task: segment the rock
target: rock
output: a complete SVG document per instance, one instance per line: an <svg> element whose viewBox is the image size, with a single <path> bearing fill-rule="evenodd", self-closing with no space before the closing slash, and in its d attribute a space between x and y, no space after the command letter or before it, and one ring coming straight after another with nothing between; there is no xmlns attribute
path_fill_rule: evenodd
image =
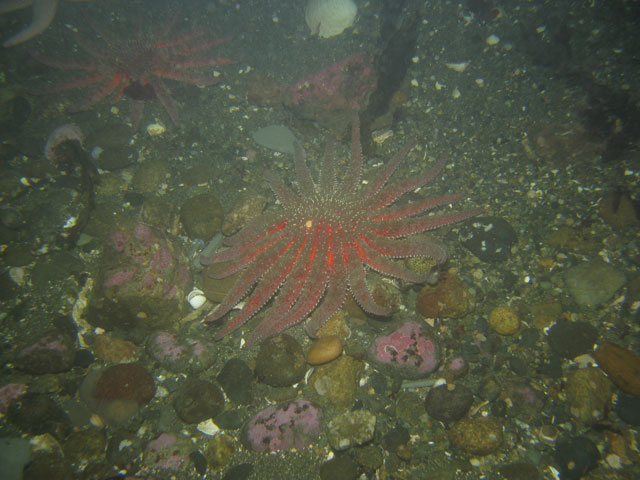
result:
<svg viewBox="0 0 640 480"><path fill-rule="evenodd" d="M143 405L149 402L155 394L155 387L153 378L147 369L137 364L119 364L107 368L102 371L93 391L94 398L104 400L130 400L134 401L139 405Z"/></svg>
<svg viewBox="0 0 640 480"><path fill-rule="evenodd" d="M609 409L611 390L610 383L604 374L596 368L583 368L572 372L568 377L566 390L567 406L570 414L581 423L588 426L605 418L606 414Z"/></svg>
<svg viewBox="0 0 640 480"><path fill-rule="evenodd" d="M611 299L618 289L619 289L625 284L626 280L625 274L613 266L599 259L580 263L569 269L565 275L565 282L570 293L578 305L584 308L596 308Z"/></svg>
<svg viewBox="0 0 640 480"><path fill-rule="evenodd" d="M225 401L224 396L220 388L210 382L200 379L188 379L176 392L173 396L173 405L179 418L184 422L188 424L198 423L216 416L224 409Z"/></svg>
<svg viewBox="0 0 640 480"><path fill-rule="evenodd" d="M595 444L589 439L584 437L561 439L557 445L554 456L559 468L562 480L578 480L584 477L587 472L596 468L600 459L600 454Z"/></svg>
<svg viewBox="0 0 640 480"><path fill-rule="evenodd" d="M99 334L94 337L94 348L93 350L97 358L104 361L112 363L125 363L132 362L137 359L137 347L133 342L115 337L108 334Z"/></svg>
<svg viewBox="0 0 640 480"><path fill-rule="evenodd" d="M449 430L449 438L453 446L471 455L487 455L493 453L501 446L503 439L502 425L499 420L494 417L475 417L468 419L464 419L457 423L453 428Z"/></svg>
<svg viewBox="0 0 640 480"><path fill-rule="evenodd" d="M425 411L425 402L417 393L410 391L404 391L402 390L396 394L395 413L396 418L405 424L415 427L423 425L423 415Z"/></svg>
<svg viewBox="0 0 640 480"><path fill-rule="evenodd" d="M252 135L253 140L258 144L268 149L283 153L292 154L294 153L294 145L297 141L292 131L287 127L283 125L269 125L254 132Z"/></svg>
<svg viewBox="0 0 640 480"><path fill-rule="evenodd" d="M467 361L461 356L457 356L448 361L444 366L443 377L450 383L465 376L469 370L469 365Z"/></svg>
<svg viewBox="0 0 640 480"><path fill-rule="evenodd" d="M137 364L119 364L100 370L95 370L86 376L80 388L80 396L90 410L101 415L106 422L120 424L132 418L138 411L140 407L148 403L155 394L155 384L153 378L147 369Z"/></svg>
<svg viewBox="0 0 640 480"><path fill-rule="evenodd" d="M20 478L24 480L41 480L45 479L68 480L74 480L76 477L73 469L68 460L67 460L57 453L43 453L25 467Z"/></svg>
<svg viewBox="0 0 640 480"><path fill-rule="evenodd" d="M134 191L141 193L153 193L157 191L162 184L166 182L167 178L170 174L167 161L161 160L148 160L139 164L137 169L135 172L131 182L131 186Z"/></svg>
<svg viewBox="0 0 640 480"><path fill-rule="evenodd" d="M542 480L542 477L535 465L527 463L513 463L511 464L504 465L499 468L500 478L504 478L506 480Z"/></svg>
<svg viewBox="0 0 640 480"><path fill-rule="evenodd" d="M355 450L355 458L359 465L370 471L376 471L384 462L384 456L381 447L377 445L366 445Z"/></svg>
<svg viewBox="0 0 640 480"><path fill-rule="evenodd" d="M622 420L629 425L636 426L640 426L640 397L628 395L623 393L618 396L615 406L615 410L621 420Z"/></svg>
<svg viewBox="0 0 640 480"><path fill-rule="evenodd" d="M23 476L23 467L31 461L31 448L28 440L16 437L4 437L0 439L0 471L2 472L4 480L22 480Z"/></svg>
<svg viewBox="0 0 640 480"><path fill-rule="evenodd" d="M442 276L435 286L425 285L418 294L416 301L416 309L423 316L427 318L443 317L448 318L459 318L463 317L474 310L475 306L475 301L473 296L461 280L454 275L446 273Z"/></svg>
<svg viewBox="0 0 640 480"><path fill-rule="evenodd" d="M343 455L331 459L324 463L320 467L320 480L356 480L359 478L358 471L358 464L347 455Z"/></svg>
<svg viewBox="0 0 640 480"><path fill-rule="evenodd" d="M175 323L188 308L188 304L185 300L186 295L191 286L190 266L177 240L144 224L137 224L132 227L122 227L117 229L110 235L102 258L101 271L96 278L95 287L86 316L89 322L106 330L122 329L140 336Z"/></svg>
<svg viewBox="0 0 640 480"><path fill-rule="evenodd" d="M553 351L562 357L572 359L582 354L587 353L592 351L593 346L597 339L598 333L597 329L589 323L581 321L573 322L561 317L556 324L549 329L547 339Z"/></svg>
<svg viewBox="0 0 640 480"><path fill-rule="evenodd" d="M229 236L235 234L247 225L249 221L258 216L264 209L267 203L267 198L256 195L241 194L238 198L231 209L229 213L225 216L222 227L222 232L225 236Z"/></svg>
<svg viewBox="0 0 640 480"><path fill-rule="evenodd" d="M24 347L19 351L15 360L16 367L29 373L40 375L40 374L65 372L72 367L75 359L75 341L71 336L58 332L43 335L39 340Z"/></svg>
<svg viewBox="0 0 640 480"><path fill-rule="evenodd" d="M325 398L334 406L338 408L348 408L355 402L361 376L364 370L364 363L349 356L344 355L332 362L325 365L318 366L310 379L310 385L318 394Z"/></svg>
<svg viewBox="0 0 640 480"><path fill-rule="evenodd" d="M319 434L321 429L321 411L307 400L299 399L288 403L277 405L271 405L254 416L245 426L242 436L250 448L255 451L261 451L272 452L294 448L301 449L311 444Z"/></svg>
<svg viewBox="0 0 640 480"><path fill-rule="evenodd" d="M319 365L330 362L338 357L342 352L342 340L337 336L327 336L320 338L312 345L307 354L307 363L314 365Z"/></svg>
<svg viewBox="0 0 640 480"><path fill-rule="evenodd" d="M208 464L213 469L220 469L228 465L237 449L236 443L233 438L228 435L222 434L215 436L208 441L204 454Z"/></svg>
<svg viewBox="0 0 640 480"><path fill-rule="evenodd" d="M71 433L73 426L71 421L66 413L56 403L51 396L28 392L21 397L20 401L10 404L7 413L7 420L25 434L32 435L50 434L59 439L64 438Z"/></svg>
<svg viewBox="0 0 640 480"><path fill-rule="evenodd" d="M218 383L220 384L231 401L241 404L250 404L253 398L253 372L245 362L236 358L232 358L226 362L220 373L218 374L217 379Z"/></svg>
<svg viewBox="0 0 640 480"><path fill-rule="evenodd" d="M393 377L397 377L411 379L422 378L428 375L437 368L439 361L439 351L435 342L428 334L427 327L415 321L408 321L397 327L387 335L381 335L375 338L369 350L369 356L372 362L377 368Z"/></svg>
<svg viewBox="0 0 640 480"><path fill-rule="evenodd" d="M86 429L72 432L63 444L64 457L75 465L96 463L102 460L104 456L104 451L107 443L106 432L93 428Z"/></svg>
<svg viewBox="0 0 640 480"><path fill-rule="evenodd" d="M607 194L602 198L598 206L600 215L606 223L615 228L619 228L638 223L638 219L635 206L633 201L628 194L620 191L615 191Z"/></svg>
<svg viewBox="0 0 640 480"><path fill-rule="evenodd" d="M599 366L609 377L614 384L623 391L633 395L640 396L640 355L611 342L604 342L599 344L594 354L594 356Z"/></svg>
<svg viewBox="0 0 640 480"><path fill-rule="evenodd" d="M214 235L220 231L223 220L224 214L222 207L217 199L212 195L208 193L204 193L188 199L182 206L180 212L180 220L188 236L193 239L200 239L204 241L210 240Z"/></svg>
<svg viewBox="0 0 640 480"><path fill-rule="evenodd" d="M142 457L142 464L148 469L153 471L164 472L168 471L172 472L176 472L181 470L188 464L190 455L194 449L189 439L172 433L165 432L159 435L147 445Z"/></svg>
<svg viewBox="0 0 640 480"><path fill-rule="evenodd" d="M17 383L9 383L0 387L0 414L5 414L12 403L18 399L27 392L28 388L27 384Z"/></svg>
<svg viewBox="0 0 640 480"><path fill-rule="evenodd" d="M304 353L299 343L292 337L286 334L282 334L268 338L262 343L257 356L255 372L259 379L266 384L279 387L292 385L298 382L303 378L306 371L306 365Z"/></svg>
<svg viewBox="0 0 640 480"><path fill-rule="evenodd" d="M173 372L198 372L208 368L215 359L216 354L214 348L208 343L198 340L182 339L177 334L161 331L151 334L146 344L147 353L164 368Z"/></svg>
<svg viewBox="0 0 640 480"><path fill-rule="evenodd" d="M474 398L472 392L467 388L461 385L443 385L430 389L425 400L425 407L428 414L432 417L446 424L450 424L459 420L464 417L471 406Z"/></svg>
<svg viewBox="0 0 640 480"><path fill-rule="evenodd" d="M520 325L520 319L517 312L511 306L500 306L495 308L490 312L489 319L489 325L495 332L501 335L512 335L518 332Z"/></svg>
<svg viewBox="0 0 640 480"><path fill-rule="evenodd" d="M476 217L468 221L461 224L459 231L459 237L461 242L464 247L481 260L488 263L493 263L502 262L508 259L511 253L511 248L517 240L517 234L511 225L504 219L497 217L487 217Z"/></svg>
<svg viewBox="0 0 640 480"><path fill-rule="evenodd" d="M376 416L371 412L364 410L356 410L354 411L346 411L333 418L328 425L327 432L329 442L332 448L336 450L345 450L353 446L363 445L372 440L374 434L376 422Z"/></svg>

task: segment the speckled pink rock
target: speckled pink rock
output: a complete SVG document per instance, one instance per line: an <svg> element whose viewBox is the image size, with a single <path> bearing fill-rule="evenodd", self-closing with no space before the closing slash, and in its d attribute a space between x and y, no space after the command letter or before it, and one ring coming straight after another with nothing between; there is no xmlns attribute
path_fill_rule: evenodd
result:
<svg viewBox="0 0 640 480"><path fill-rule="evenodd" d="M439 353L435 341L428 335L426 327L415 321L408 321L397 328L387 335L378 336L374 341L370 350L370 356L372 361L379 369L388 374L405 378L422 378L434 371L439 365Z"/></svg>
<svg viewBox="0 0 640 480"><path fill-rule="evenodd" d="M270 406L258 413L245 425L244 432L245 439L252 450L271 452L293 448L300 449L310 445L321 431L321 411L307 400L299 399L285 404Z"/></svg>

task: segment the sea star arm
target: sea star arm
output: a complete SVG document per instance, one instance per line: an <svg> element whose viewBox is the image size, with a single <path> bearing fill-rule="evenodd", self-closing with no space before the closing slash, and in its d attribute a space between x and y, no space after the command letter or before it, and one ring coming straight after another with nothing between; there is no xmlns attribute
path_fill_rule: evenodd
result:
<svg viewBox="0 0 640 480"><path fill-rule="evenodd" d="M14 46L28 40L43 32L51 23L55 16L59 4L59 0L34 0L27 2L23 2L16 0L8 4L23 5L15 8L21 8L29 4L32 4L33 14L33 18L32 23L8 39L2 44L6 47ZM0 8L1 13L4 3Z"/></svg>

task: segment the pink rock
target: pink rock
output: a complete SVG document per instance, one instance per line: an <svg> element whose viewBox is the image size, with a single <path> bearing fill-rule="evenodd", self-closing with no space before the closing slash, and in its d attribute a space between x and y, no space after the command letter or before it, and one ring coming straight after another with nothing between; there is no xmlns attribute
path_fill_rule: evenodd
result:
<svg viewBox="0 0 640 480"><path fill-rule="evenodd" d="M6 413L11 403L15 400L21 397L26 392L28 388L26 384L13 383L9 383L0 388L0 413Z"/></svg>
<svg viewBox="0 0 640 480"><path fill-rule="evenodd" d="M108 277L106 281L104 282L104 286L108 288L109 287L120 286L132 280L134 276L134 271L129 271L127 272L117 272Z"/></svg>
<svg viewBox="0 0 640 480"><path fill-rule="evenodd" d="M112 242L117 252L122 253L125 249L131 237L127 232L120 230L113 234L112 238Z"/></svg>
<svg viewBox="0 0 640 480"><path fill-rule="evenodd" d="M161 361L178 361L186 352L185 346L181 345L176 335L165 332L160 332L154 337L152 350L156 358Z"/></svg>
<svg viewBox="0 0 640 480"><path fill-rule="evenodd" d="M415 321L410 321L403 324L388 335L379 336L374 341L371 347L371 357L375 364L388 372L394 371L397 375L407 378L418 378L426 376L437 368L439 362L437 346L433 340L427 336L422 325Z"/></svg>
<svg viewBox="0 0 640 480"><path fill-rule="evenodd" d="M246 425L244 429L244 437L253 451L264 451L271 452L293 448L300 449L311 444L321 431L321 413L310 401L299 399L289 403L278 405L271 405L254 416Z"/></svg>
<svg viewBox="0 0 640 480"><path fill-rule="evenodd" d="M333 64L319 72L301 79L288 89L291 102L296 106L305 102L309 102L322 104L324 109L329 109L337 107L347 107L351 109L361 107L368 95L374 90L376 83L371 57L364 53L359 53Z"/></svg>

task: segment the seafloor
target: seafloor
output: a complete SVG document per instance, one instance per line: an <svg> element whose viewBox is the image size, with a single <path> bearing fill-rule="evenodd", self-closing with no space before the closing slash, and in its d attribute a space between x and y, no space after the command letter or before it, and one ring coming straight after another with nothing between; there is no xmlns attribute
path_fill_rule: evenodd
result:
<svg viewBox="0 0 640 480"><path fill-rule="evenodd" d="M0 299L0 465L15 478L133 478L458 479L627 479L640 478L639 242L640 110L639 3L632 1L398 1L398 11L382 0L359 0L355 26L332 38L317 38L304 22L304 2L292 0L223 0L182 2L177 31L205 27L209 36L231 38L206 53L236 62L198 70L220 76L220 83L203 88L166 79L181 116L177 127L159 102L141 94L145 107L138 132L128 122L130 98L102 101L82 112L71 111L89 92L85 87L36 96L43 84L65 82L78 73L41 65L32 52L69 61L83 56L72 32L107 29L122 19L131 33L139 24L162 25L173 2L96 1L88 3L63 2L49 30L25 44L0 51L0 251ZM361 51L379 58L385 43L385 15L396 15L390 25L399 31L416 16L414 42L407 44L409 64L365 146L364 177L370 176L412 137L418 143L395 175L401 180L422 172L445 154L449 163L435 181L414 195L464 192L455 209L481 207L483 217L432 232L448 247L450 257L432 294L436 307L416 306L426 294L421 287L391 282L395 320L417 318L432 330L444 366L455 359L465 363L461 375L441 368L424 380L404 382L389 369L375 369L366 354L366 344L387 326L352 306L343 315L344 357L354 364L324 375L325 391L312 379L321 367L284 386L269 385L260 373L259 346L240 350L240 339L253 324L214 343L215 326L201 324L212 303L194 312L183 298L193 285L210 292L201 266L194 267L198 252L210 239L188 234L184 225L206 223L208 235L218 239L223 217L248 197L268 199L267 209L277 208L262 172L267 168L294 179L293 157L256 144L252 133L268 125L285 124L305 148L312 170L319 165L327 136L337 135L337 165L347 164L349 142L325 114L303 116L282 98L291 84ZM124 320L101 308L97 299L113 233L148 223L190 267L192 281L180 291L167 317L157 321L142 311ZM307 398L323 411L323 428L304 448L254 452L245 439L247 420L269 404ZM154 385L150 398L135 397L135 407L100 403L84 379L131 360L141 367ZM84 133L83 151L97 162L100 174L90 181L84 166L54 166L43 156L45 141L56 126L74 122ZM212 415L217 426L184 420L185 381L198 379L223 384L226 397ZM375 417L375 431L343 450L329 441L339 414L360 411ZM435 382L472 393L471 406L434 405L427 397ZM206 349L206 360L158 358L158 331L195 356L196 344ZM224 366L234 357L251 370L236 392L219 376ZM0 16L2 35L30 20L29 9ZM312 343L301 324L287 331L305 353ZM150 448L165 433L178 440L170 453ZM517 318L515 327L495 319L497 306ZM186 202L203 193L213 197L214 207ZM487 235L478 245L468 239L473 229ZM345 395L326 393L334 380ZM614 347L613 360L603 354Z"/></svg>

